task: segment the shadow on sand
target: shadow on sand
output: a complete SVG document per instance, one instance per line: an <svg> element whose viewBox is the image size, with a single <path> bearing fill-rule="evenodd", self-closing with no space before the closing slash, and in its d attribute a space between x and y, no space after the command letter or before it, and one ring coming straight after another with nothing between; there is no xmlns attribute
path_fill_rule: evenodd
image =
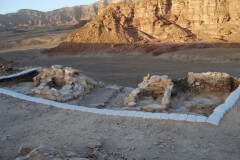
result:
<svg viewBox="0 0 240 160"><path fill-rule="evenodd" d="M126 43L79 43L67 42L63 42L58 46L54 48L44 50L43 53L45 53L51 56L56 55L61 55L68 54L66 55L88 54L92 53L97 54L113 54L118 53L116 54L138 53L149 54L155 56L157 56L164 53L172 52L180 50L192 49L211 48L227 48L231 47L234 48L238 48L240 47L240 43L157 43L153 44L137 43L132 44Z"/></svg>

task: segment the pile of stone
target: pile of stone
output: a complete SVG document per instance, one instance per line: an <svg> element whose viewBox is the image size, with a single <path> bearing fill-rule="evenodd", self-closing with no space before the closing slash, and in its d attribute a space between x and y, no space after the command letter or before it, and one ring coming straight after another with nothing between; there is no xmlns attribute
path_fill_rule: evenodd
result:
<svg viewBox="0 0 240 160"><path fill-rule="evenodd" d="M44 68L40 71L38 75L33 78L34 84L35 82L35 86L32 90L32 93L43 96L44 97L52 100L61 102L65 102L78 98L80 99L84 97L84 95L90 93L91 90L102 85L101 83L98 83L92 79L84 75L79 73L79 71L68 67L63 68L63 66L59 65L54 65L50 68Z"/></svg>
<svg viewBox="0 0 240 160"><path fill-rule="evenodd" d="M232 89L232 79L230 75L226 73L214 72L197 73L189 72L187 76L187 80L188 88L190 92L203 93L230 93Z"/></svg>
<svg viewBox="0 0 240 160"><path fill-rule="evenodd" d="M164 76L152 75L154 76L147 75L143 80L138 86L138 88L134 89L129 95L129 96L124 99L124 105L130 107L136 106L138 100L139 100L145 97L152 97L153 101L154 99L156 103L152 104L148 104L142 107L143 110L152 111L161 111L165 110L169 107L172 89L173 89L173 85L174 85L171 79L168 78L168 76Z"/></svg>

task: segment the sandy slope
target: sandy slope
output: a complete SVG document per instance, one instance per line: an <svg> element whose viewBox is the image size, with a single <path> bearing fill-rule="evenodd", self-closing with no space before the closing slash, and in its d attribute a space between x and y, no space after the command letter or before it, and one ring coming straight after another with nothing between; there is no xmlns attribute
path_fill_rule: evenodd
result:
<svg viewBox="0 0 240 160"><path fill-rule="evenodd" d="M54 47L60 43L65 39L67 35L75 29L75 26L58 26L56 27L52 26L54 27L36 28L28 29L17 31L10 30L8 31L1 31L0 34L0 53L5 52L17 50L23 50L37 48L45 48Z"/></svg>

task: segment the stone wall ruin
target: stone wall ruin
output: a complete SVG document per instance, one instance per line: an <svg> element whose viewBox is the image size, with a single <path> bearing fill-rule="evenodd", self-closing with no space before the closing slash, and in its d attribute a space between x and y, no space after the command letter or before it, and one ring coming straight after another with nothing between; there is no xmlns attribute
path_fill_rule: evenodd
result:
<svg viewBox="0 0 240 160"><path fill-rule="evenodd" d="M211 114L215 107L230 94L232 90L236 89L239 85L239 78L233 77L226 73L214 72L197 73L189 72L186 77L187 78L176 80L172 80L165 76L161 76L155 75L151 76L149 75L144 78L143 82L140 83L137 88L132 91L124 100L124 106L129 107L140 107L142 110L152 112L163 112L169 109L172 109L173 105L180 111L176 106L183 105L184 110L190 112L194 112L198 114L203 114L207 115ZM148 100L150 96L153 100ZM219 95L221 95L219 99Z"/></svg>
<svg viewBox="0 0 240 160"><path fill-rule="evenodd" d="M202 93L214 93L212 92L219 93L230 93L232 89L232 85L230 84L232 83L230 74L225 73L213 72L197 73L189 72L187 76L187 82L189 90L189 91L193 92Z"/></svg>
<svg viewBox="0 0 240 160"><path fill-rule="evenodd" d="M44 97L52 100L61 102L65 102L78 98L83 98L84 95L90 92L93 88L98 87L101 85L92 79L84 75L79 73L79 71L68 67L63 68L61 65L54 65L50 68L44 68L40 70L38 75L33 78L33 79L35 86L32 90L32 93L35 94L40 95Z"/></svg>
<svg viewBox="0 0 240 160"><path fill-rule="evenodd" d="M152 75L154 76L147 75L143 80L138 86L138 88L134 89L129 95L129 96L124 99L124 105L130 107L132 107L136 105L137 101L144 98L145 97L150 97L156 102L153 104L148 104L143 106L142 109L146 110L155 111L162 111L168 108L169 107L171 94L173 88L173 84L172 80L167 77L169 76L162 76Z"/></svg>

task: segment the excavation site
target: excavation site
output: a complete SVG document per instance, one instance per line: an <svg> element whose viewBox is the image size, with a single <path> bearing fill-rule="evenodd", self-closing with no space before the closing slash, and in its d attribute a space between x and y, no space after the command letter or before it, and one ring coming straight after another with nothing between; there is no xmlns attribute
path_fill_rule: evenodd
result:
<svg viewBox="0 0 240 160"><path fill-rule="evenodd" d="M57 0L0 0L0 160L240 160L240 24L240 0L234 0Z"/></svg>

